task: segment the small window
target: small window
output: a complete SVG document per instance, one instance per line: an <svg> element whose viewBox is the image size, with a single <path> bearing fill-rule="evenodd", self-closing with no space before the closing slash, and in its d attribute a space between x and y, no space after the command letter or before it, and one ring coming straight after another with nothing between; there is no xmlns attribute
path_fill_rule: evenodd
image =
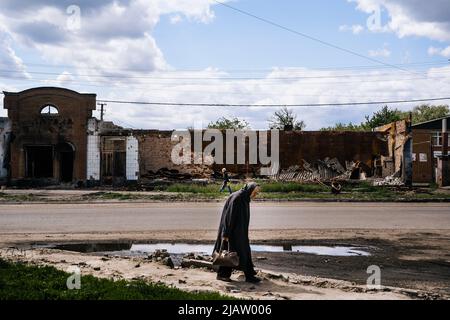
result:
<svg viewBox="0 0 450 320"><path fill-rule="evenodd" d="M441 132L434 132L432 137L433 145L434 146L440 146L442 145L441 140Z"/></svg>
<svg viewBox="0 0 450 320"><path fill-rule="evenodd" d="M55 116L59 114L58 110L55 106L51 105L47 105L42 108L40 113L41 113L42 116Z"/></svg>
<svg viewBox="0 0 450 320"><path fill-rule="evenodd" d="M443 139L442 138L443 136L442 132L438 131L433 133L432 138L433 146L437 146L438 147L442 146ZM450 133L448 136L448 143L450 147Z"/></svg>

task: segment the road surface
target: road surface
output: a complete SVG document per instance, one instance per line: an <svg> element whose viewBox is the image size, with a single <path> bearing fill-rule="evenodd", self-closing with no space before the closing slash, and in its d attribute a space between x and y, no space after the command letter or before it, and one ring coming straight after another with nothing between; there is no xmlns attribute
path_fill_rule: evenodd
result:
<svg viewBox="0 0 450 320"><path fill-rule="evenodd" d="M222 204L218 203L128 203L110 204L40 204L0 205L0 234L23 233L57 233L110 232L124 232L162 230L213 230L217 228ZM347 228L380 229L450 229L450 204L421 204L401 203L397 204L375 203L253 203L251 213L251 229L343 229Z"/></svg>

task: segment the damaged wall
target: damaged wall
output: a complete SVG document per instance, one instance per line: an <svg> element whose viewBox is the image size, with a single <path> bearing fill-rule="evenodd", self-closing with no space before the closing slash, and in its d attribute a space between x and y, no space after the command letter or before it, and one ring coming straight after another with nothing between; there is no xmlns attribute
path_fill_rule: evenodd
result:
<svg viewBox="0 0 450 320"><path fill-rule="evenodd" d="M392 168L392 172L385 170L383 173L383 177L393 175L397 176L402 178L405 184L409 185L412 184L413 172L412 145L411 120L403 120L391 123L381 127L377 128L377 131L387 134L388 140L388 157L382 157L382 164L383 168Z"/></svg>
<svg viewBox="0 0 450 320"><path fill-rule="evenodd" d="M6 182L8 175L8 167L7 169L8 163L8 152L10 136L11 128L11 123L8 118L3 118L3 116L0 120L0 182Z"/></svg>
<svg viewBox="0 0 450 320"><path fill-rule="evenodd" d="M136 181L139 177L139 157L138 153L139 145L138 141L133 135L132 131L115 125L111 122L105 121L100 121L93 118L88 121L88 135L87 178L92 182L98 182L119 184L128 181Z"/></svg>
<svg viewBox="0 0 450 320"><path fill-rule="evenodd" d="M298 131L280 131L280 169L286 169L293 166L299 166L303 167L305 163L313 164L318 161L335 158L343 167L348 162L360 162L369 173L373 170L375 159L381 155L388 156L387 138L385 134L377 132L320 132ZM172 163L171 158L172 149L178 143L171 141L172 131L133 131L139 142L139 164L141 177L149 176L161 169L177 170L181 173L186 173L198 177L209 177L213 170L218 171L225 166L231 173L251 176L258 173L261 165L244 164L240 165L227 165L215 164L211 166L205 165L177 165ZM205 141L204 147L210 143ZM248 152L245 160L248 162ZM226 143L224 138L224 148Z"/></svg>
<svg viewBox="0 0 450 320"><path fill-rule="evenodd" d="M211 166L199 164L184 164L178 165L173 163L171 160L172 149L179 143L171 140L172 131L146 130L136 130L132 132L137 139L139 144L139 165L140 177L144 179L151 179L160 169L176 170L182 174L187 174L196 177L208 177L212 174Z"/></svg>
<svg viewBox="0 0 450 320"><path fill-rule="evenodd" d="M82 94L68 89L48 87L41 87L18 92L4 92L4 108L8 110L8 116L11 122L13 138L11 145L11 169L10 173L12 182L20 180L34 180L39 179L51 182L72 181L86 181L87 137L87 120L92 117L92 112L96 107L96 94Z"/></svg>

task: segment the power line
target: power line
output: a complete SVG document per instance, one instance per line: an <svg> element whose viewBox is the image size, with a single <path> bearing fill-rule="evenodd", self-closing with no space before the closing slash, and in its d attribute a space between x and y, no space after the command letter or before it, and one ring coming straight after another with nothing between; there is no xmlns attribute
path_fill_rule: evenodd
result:
<svg viewBox="0 0 450 320"><path fill-rule="evenodd" d="M212 0L215 2L223 6L233 10L242 14L253 18L268 24L297 35L319 43L324 45L347 53L376 63L395 68L404 72L413 73L413 72L407 69L402 68L392 64L386 63L380 60L366 56L362 54L356 52L339 46L331 43L312 36L308 35L307 34L293 29L282 25L273 21L266 19L230 5L217 0Z"/></svg>
<svg viewBox="0 0 450 320"><path fill-rule="evenodd" d="M297 83L302 86L315 85L335 85L357 83L374 83L381 82L404 81L425 80L448 81L439 77L423 76L418 77L406 78L392 78L368 80L361 79L352 81L335 81L331 82L317 81L309 81L315 79L305 79L306 82ZM162 86L166 85L177 86L214 86L218 84L242 84L241 81L260 81L258 80L234 80L216 79L222 82L212 82L213 79L205 80L202 82L198 81L194 82L158 83L136 82L126 81L126 85L131 85L134 89L149 89L149 87L139 87L132 86L132 84L152 86ZM16 81L32 81L30 82L42 81L72 84L76 84L103 88L112 86L111 84L100 86L85 84L88 83L104 83L105 81L86 80L78 81L72 80L66 81L54 79L42 78L35 78L31 79L27 78L10 78L0 74L0 78L5 78ZM270 83L270 81L265 81L261 83L254 83L254 85L265 86L285 86L293 83ZM124 88L122 84L120 88ZM291 79L294 81L298 79Z"/></svg>
<svg viewBox="0 0 450 320"><path fill-rule="evenodd" d="M449 64L447 60L426 61L406 63L374 66L375 65L363 65L334 67L328 66L324 66L314 67L315 70L347 70L367 69L390 68L394 66L403 67L423 67L445 65ZM84 70L94 70L99 71L110 70L138 72L147 72L150 70L135 68L116 68L110 67L106 68L84 67L69 65L45 64L40 64L28 62L24 62L25 66L30 66L52 68L60 68ZM296 68L305 68L301 66L293 67L292 66L286 67L274 66L273 68L261 69L230 69L218 70L223 72L244 73L270 72L275 69ZM154 70L160 73L192 72L205 72L205 69L176 69L172 70Z"/></svg>
<svg viewBox="0 0 450 320"><path fill-rule="evenodd" d="M202 91L185 90L176 88L158 88L156 92L152 92L152 96L154 94L158 95L158 97L151 96L147 96L147 98L154 99L159 99L161 95L166 96L168 95L161 92L179 92L195 94L203 94L207 93L209 95L235 95L253 98L251 97L257 96L271 96L275 93L264 91L266 92L258 92L254 93L248 92L240 92L220 91L216 90L205 92L204 90ZM344 95L328 94L330 95L319 93L321 94L291 94L283 93L283 97L323 97L346 98L367 98L369 94L365 95ZM388 98L385 96L374 96L371 92L370 96L373 98L386 99L396 99L394 98ZM103 88L106 86L101 86L85 84L83 85L85 86ZM4 94L1 91L0 94Z"/></svg>
<svg viewBox="0 0 450 320"><path fill-rule="evenodd" d="M84 74L73 74L73 76L80 77L108 78L117 79L136 79L161 80L260 80L264 81L281 80L291 80L314 79L333 79L357 77L372 77L393 76L397 76L392 73L355 73L353 74L330 75L318 76L298 76L276 77L267 77L263 78L259 77L223 77L215 76L207 77L203 76L197 77L166 77L144 76L118 75ZM28 74L45 75L51 75L60 76L62 73L51 72L29 71L24 71ZM0 73L18 73L22 74L24 72L15 70L0 69ZM437 70L429 72L433 74L450 73L450 70ZM281 70L278 72L291 72L288 70Z"/></svg>
<svg viewBox="0 0 450 320"><path fill-rule="evenodd" d="M376 101L356 102L334 103L289 104L236 104L214 103L185 103L163 102L151 102L137 101L115 100L97 99L97 101L100 105L108 103L117 104L130 104L143 105L166 106L195 106L204 107L208 106L213 107L283 107L315 107L338 106L351 106L366 105L389 104L409 103L422 102L441 101L450 100L450 97L441 97L437 98L416 99L402 100L392 100ZM4 94L2 91L0 94Z"/></svg>
<svg viewBox="0 0 450 320"><path fill-rule="evenodd" d="M443 97L439 98L418 99L404 100L379 101L357 102L335 103L304 104L235 104L213 103L184 103L162 102L152 102L132 101L110 100L106 100L100 99L96 101L107 103L120 104L152 105L155 106L190 106L207 107L205 106L214 107L283 107L314 107L337 106L346 106L369 105L383 104L424 102L439 101L450 100L450 97Z"/></svg>

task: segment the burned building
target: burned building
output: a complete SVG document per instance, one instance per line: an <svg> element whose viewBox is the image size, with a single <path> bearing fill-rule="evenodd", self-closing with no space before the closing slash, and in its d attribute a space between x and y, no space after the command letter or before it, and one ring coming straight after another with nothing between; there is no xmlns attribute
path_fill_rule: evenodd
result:
<svg viewBox="0 0 450 320"><path fill-rule="evenodd" d="M96 94L82 94L67 89L47 87L42 87L26 90L18 93L4 92L4 108L8 110L8 127L6 131L10 137L7 142L5 137L3 150L7 150L8 155L3 157L3 167L8 169L8 177L11 183L24 183L38 181L45 183L77 182L86 180L87 138L87 122L92 116L92 112L96 106Z"/></svg>
<svg viewBox="0 0 450 320"><path fill-rule="evenodd" d="M168 176L189 177L209 177L224 166L235 175L255 177L262 165L248 162L249 139L240 150L234 145L231 152L235 160L240 151L246 154L248 159L234 164L207 163L178 164L173 162L171 156L177 142L173 140L172 131L150 130L133 130L120 127L111 122L98 120L91 115L96 106L96 95L78 93L69 89L44 87L31 89L16 93L4 92L4 108L8 110L8 117L0 120L0 178L12 184L51 184L66 183L84 185L121 184L133 181L146 181L154 179L158 172L165 172ZM313 181L317 179L331 179L345 172L360 170L362 177L375 176L385 177L396 172L409 157L396 157L397 150L406 141L400 122L395 130L388 129L378 132L341 132L279 131L279 165L273 176L295 177L299 181ZM250 131L258 141L258 156L262 136L271 137L270 131ZM201 151L212 142L201 139ZM226 133L222 131L218 133L221 139ZM266 150L271 144L267 143L262 145ZM401 152L407 155L408 149L403 148ZM192 156L196 157L193 149Z"/></svg>

